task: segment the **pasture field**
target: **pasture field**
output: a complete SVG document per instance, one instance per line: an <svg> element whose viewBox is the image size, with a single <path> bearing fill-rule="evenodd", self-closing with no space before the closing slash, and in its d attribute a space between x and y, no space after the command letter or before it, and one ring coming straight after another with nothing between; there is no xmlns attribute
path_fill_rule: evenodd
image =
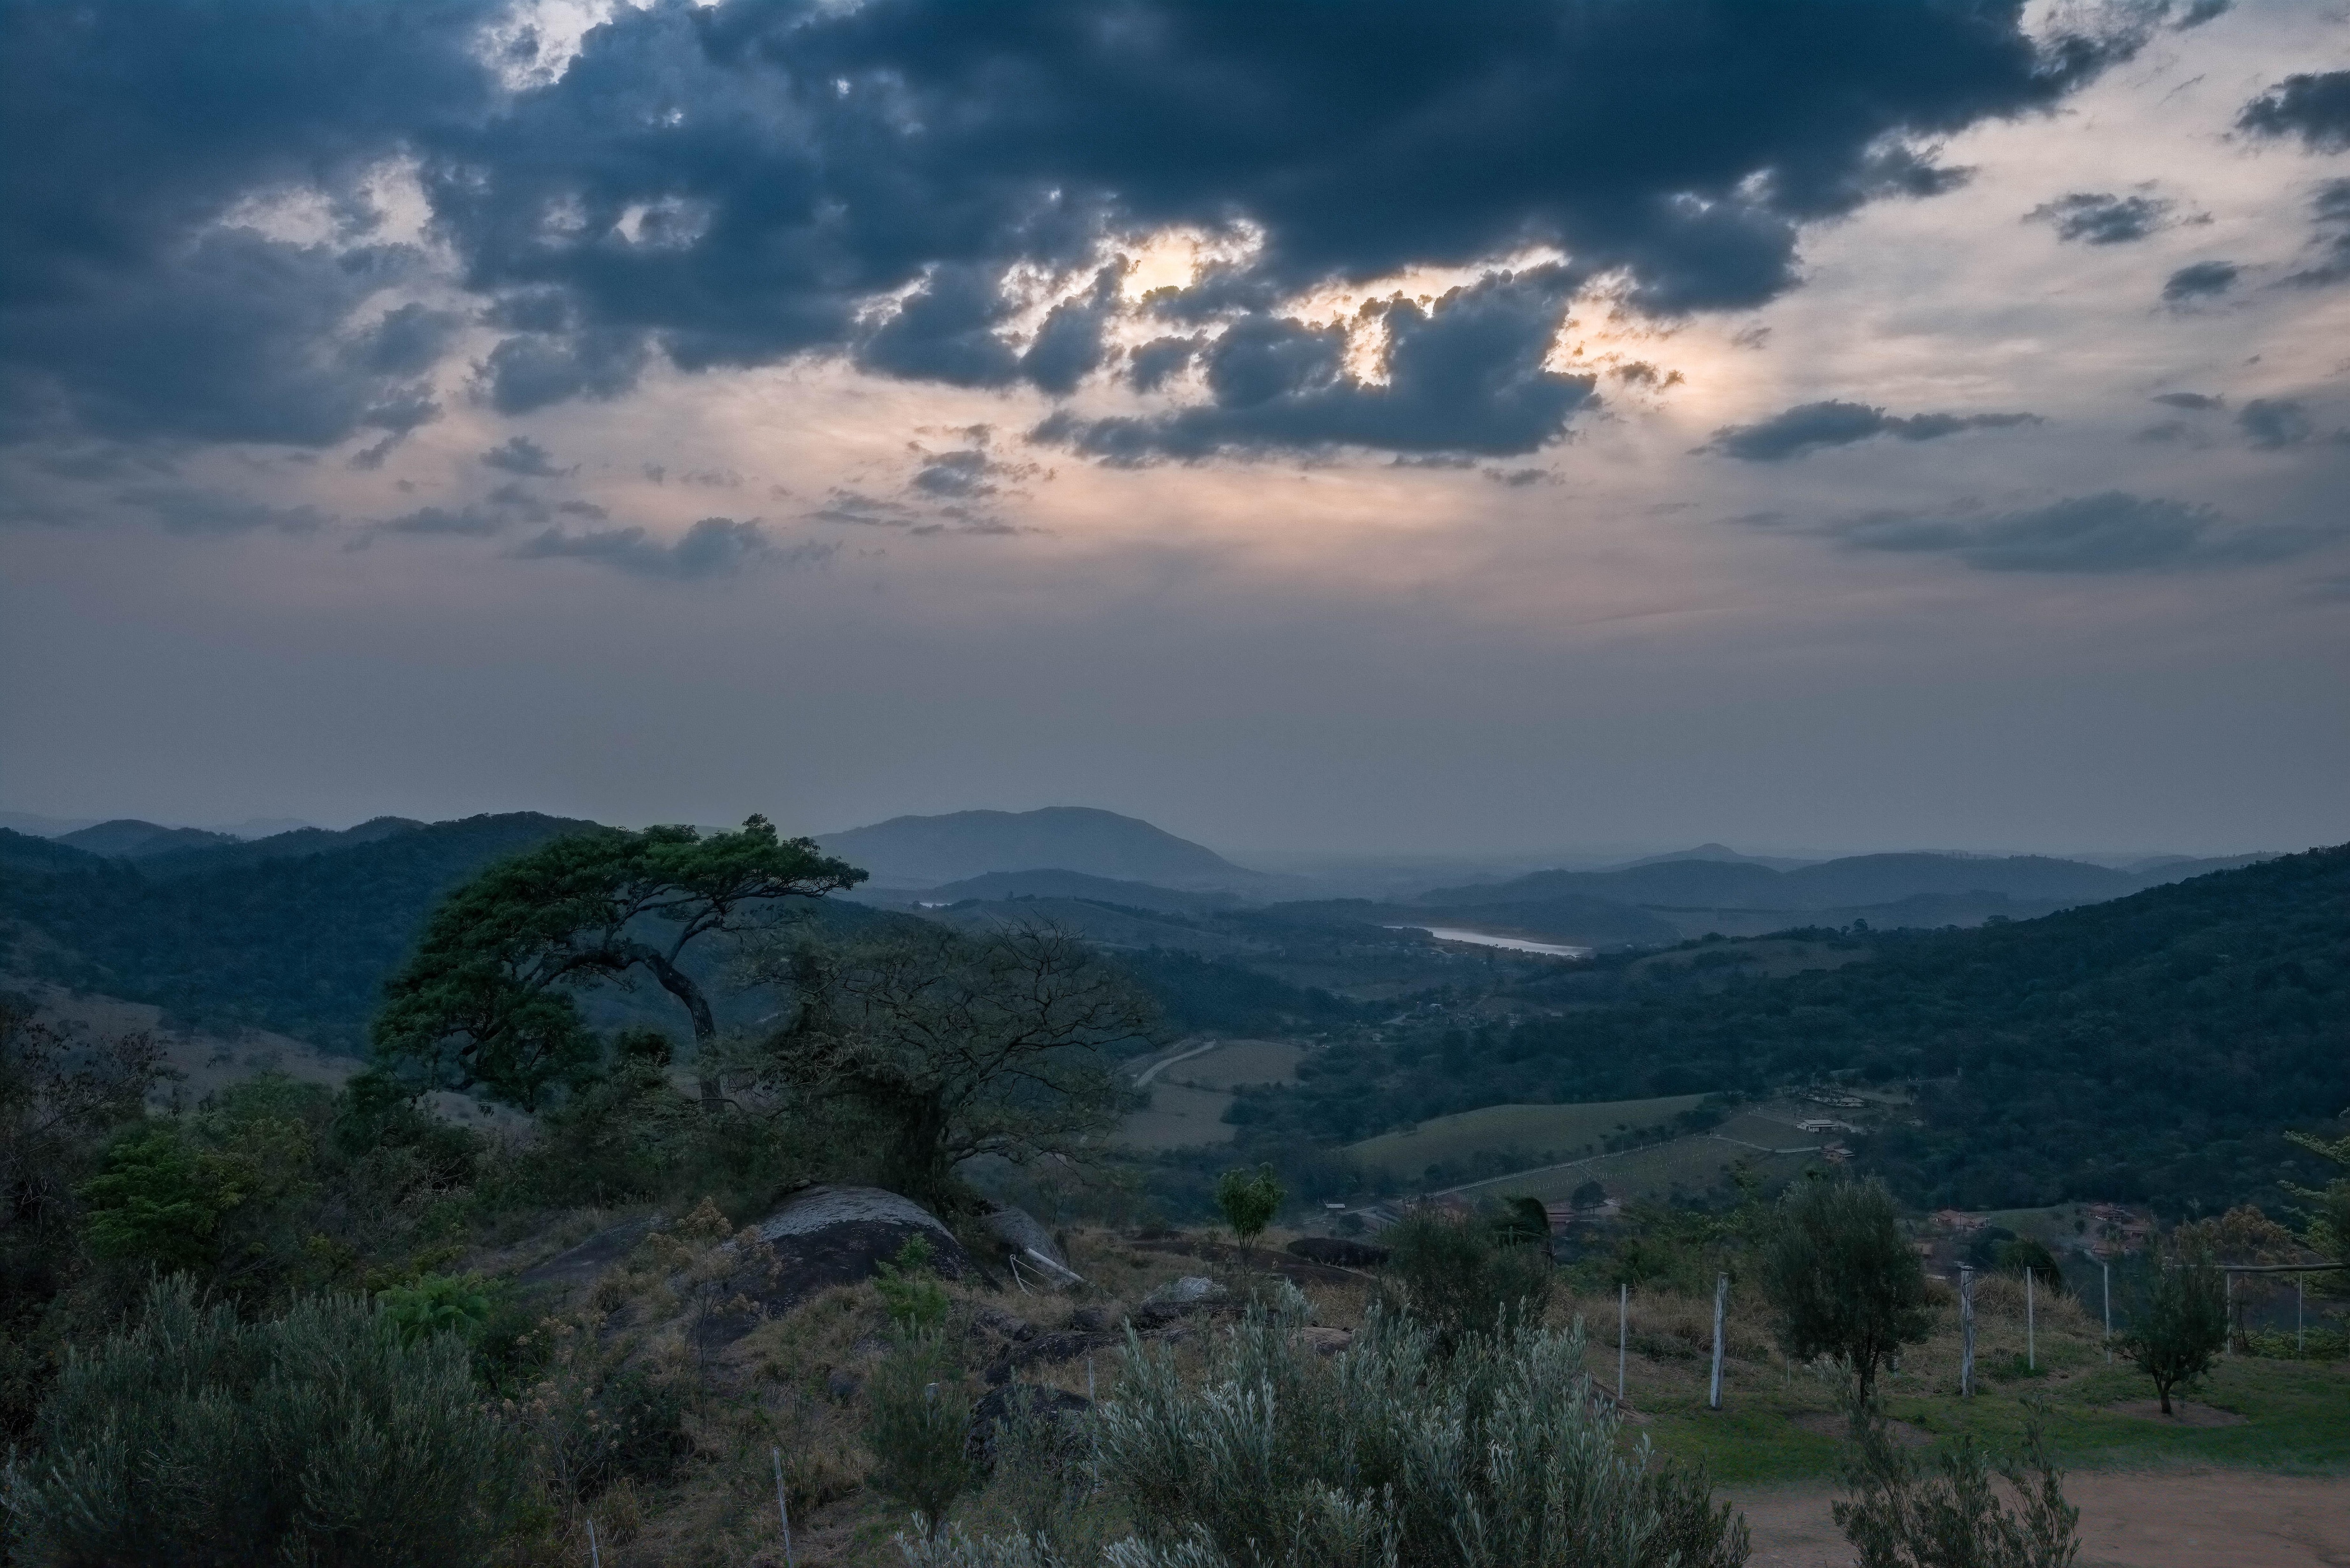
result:
<svg viewBox="0 0 2350 1568"><path fill-rule="evenodd" d="M1287 1041L1241 1039L1222 1043L1212 1051L1166 1068L1157 1082L1174 1082L1205 1089L1230 1090L1239 1086L1295 1083L1297 1064L1305 1053L1304 1047Z"/></svg>
<svg viewBox="0 0 2350 1568"><path fill-rule="evenodd" d="M1552 1152L1562 1160L1597 1151L1607 1137L1617 1132L1659 1126L1700 1102L1701 1096L1692 1095L1635 1100L1561 1105L1501 1105L1431 1118L1409 1131L1384 1134L1347 1147L1366 1169L1386 1168L1408 1184L1430 1164L1464 1160L1485 1151L1535 1156Z"/></svg>
<svg viewBox="0 0 2350 1568"><path fill-rule="evenodd" d="M1234 1096L1225 1091L1201 1088L1161 1078L1147 1086L1152 1101L1148 1108L1129 1114L1119 1126L1118 1140L1130 1148L1148 1151L1232 1142L1238 1129L1222 1119Z"/></svg>

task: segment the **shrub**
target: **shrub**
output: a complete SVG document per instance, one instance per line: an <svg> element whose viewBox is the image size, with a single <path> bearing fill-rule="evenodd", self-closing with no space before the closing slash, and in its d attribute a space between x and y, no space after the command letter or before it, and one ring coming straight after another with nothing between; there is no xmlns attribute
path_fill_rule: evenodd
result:
<svg viewBox="0 0 2350 1568"><path fill-rule="evenodd" d="M1215 1203L1241 1246L1249 1247L1273 1220L1285 1194L1270 1164L1264 1164L1253 1173L1238 1168L1222 1173L1215 1187Z"/></svg>
<svg viewBox="0 0 2350 1568"><path fill-rule="evenodd" d="M166 1280L151 1288L138 1325L89 1351L70 1352L37 1423L33 1450L10 1465L5 1482L19 1563L48 1565L151 1563L215 1568L269 1562L374 1568L483 1563L496 1546L521 1486L522 1468L515 1437L476 1401L464 1345L447 1335L405 1344L384 1315L351 1297L308 1298L277 1320L243 1323L227 1305L202 1306L185 1280Z"/></svg>
<svg viewBox="0 0 2350 1568"><path fill-rule="evenodd" d="M949 1295L931 1267L933 1250L926 1237L917 1234L908 1237L892 1261L877 1263L874 1282L893 1324L902 1333L920 1333L937 1330L943 1325L949 1306Z"/></svg>
<svg viewBox="0 0 2350 1568"><path fill-rule="evenodd" d="M1139 1533L1083 1561L1136 1568L1272 1568L1277 1564L1399 1563L1428 1568L1734 1568L1748 1555L1744 1528L1712 1502L1701 1478L1650 1465L1645 1446L1619 1444L1617 1418L1583 1374L1581 1334L1520 1325L1465 1342L1440 1362L1429 1329L1375 1309L1347 1351L1326 1360L1300 1343L1308 1311L1302 1296L1287 1286L1272 1306L1255 1305L1219 1347L1201 1383L1186 1382L1170 1350L1128 1342L1118 1395L1097 1415L1094 1464L1102 1486ZM1039 1568L1049 1560L1034 1541L962 1543L908 1555L915 1562Z"/></svg>
<svg viewBox="0 0 2350 1568"><path fill-rule="evenodd" d="M1832 1505L1835 1521L1857 1552L1856 1568L2070 1568L2078 1553L2077 1512L2064 1498L2062 1476L2046 1451L2037 1414L2027 1427L2023 1459L1993 1466L1967 1435L1929 1464L1894 1444L1874 1407L1856 1402L1854 1415L1857 1448L1844 1470L1850 1499ZM2012 1489L2022 1505L2019 1511L2004 1505L1991 1486L1994 1469Z"/></svg>
<svg viewBox="0 0 2350 1568"><path fill-rule="evenodd" d="M1432 1331L1441 1352L1470 1335L1494 1334L1507 1322L1537 1320L1553 1283L1550 1262L1543 1248L1501 1245L1491 1224L1480 1218L1449 1216L1421 1209L1389 1229L1381 1239L1390 1249L1386 1282L1400 1298L1400 1306Z"/></svg>
<svg viewBox="0 0 2350 1568"><path fill-rule="evenodd" d="M2020 1278L2028 1272L2034 1278L2041 1292L2062 1295L2067 1290L2058 1260L2045 1244L2036 1238L2020 1237L1999 1244L1994 1252L1995 1265L2001 1272Z"/></svg>
<svg viewBox="0 0 2350 1568"><path fill-rule="evenodd" d="M918 1332L905 1334L878 1366L868 1386L870 1407L865 1438L876 1464L868 1480L877 1490L911 1511L926 1537L937 1538L955 1501L979 1478L967 1449L972 1406L958 1366L936 1333Z"/></svg>
<svg viewBox="0 0 2350 1568"><path fill-rule="evenodd" d="M493 1297L479 1275L426 1274L403 1286L390 1287L377 1293L377 1303L400 1336L411 1343L433 1334L452 1333L471 1340L492 1317Z"/></svg>
<svg viewBox="0 0 2350 1568"><path fill-rule="evenodd" d="M1829 1355L1850 1364L1862 1406L1873 1397L1877 1370L1904 1345L1923 1340L1931 1328L1922 1264L1900 1233L1893 1200L1881 1183L1802 1182L1787 1192L1760 1261L1762 1285L1776 1312L1779 1342L1787 1355L1800 1361Z"/></svg>
<svg viewBox="0 0 2350 1568"><path fill-rule="evenodd" d="M2200 1378L2226 1343L2229 1329L2224 1279L2220 1270L2199 1262L2181 1262L2172 1267L2158 1268L2141 1292L2127 1330L2116 1338L2116 1346L2156 1384L2162 1414L2172 1414L2170 1397L2173 1386Z"/></svg>

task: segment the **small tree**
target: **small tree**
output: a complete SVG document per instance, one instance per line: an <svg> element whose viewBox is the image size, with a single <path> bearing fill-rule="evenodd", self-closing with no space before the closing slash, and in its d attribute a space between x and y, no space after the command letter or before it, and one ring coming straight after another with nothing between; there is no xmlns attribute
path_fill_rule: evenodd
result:
<svg viewBox="0 0 2350 1568"><path fill-rule="evenodd" d="M371 1033L378 1060L414 1064L429 1085L472 1090L531 1109L550 1085L577 1079L599 1053L570 992L647 976L685 1007L699 1051L710 1054L716 1039L716 1020L702 988L680 964L687 949L703 936L743 929L786 898L811 898L856 885L867 876L804 838L782 840L766 819L754 815L738 832L702 836L691 826L659 826L638 832L605 829L563 837L488 868L445 900L434 914L407 967L390 981ZM705 1054L701 1090L705 1109L721 1104L721 1090Z"/></svg>
<svg viewBox="0 0 2350 1568"><path fill-rule="evenodd" d="M1409 1214L1380 1238L1389 1249L1386 1283L1401 1297L1405 1311L1430 1330L1437 1348L1448 1352L1472 1336L1493 1334L1511 1324L1537 1322L1553 1283L1551 1262L1544 1248L1503 1245L1489 1220L1482 1216L1451 1216L1423 1209Z"/></svg>
<svg viewBox="0 0 2350 1568"><path fill-rule="evenodd" d="M2297 1239L2324 1258L2350 1269L2350 1168L2320 1189L2287 1182L2286 1190L2309 1206L2300 1212L2306 1224ZM2330 1141L2295 1130L2285 1135L2291 1142L2337 1165L2350 1168L2350 1135ZM2316 1275L2321 1289L2340 1289L2346 1275L2337 1272L2332 1276Z"/></svg>
<svg viewBox="0 0 2350 1568"><path fill-rule="evenodd" d="M1881 1182L1864 1183L1814 1181L1798 1184L1783 1199L1762 1251L1762 1284L1778 1316L1778 1340L1784 1352L1799 1361L1827 1355L1844 1358L1853 1368L1859 1407L1872 1401L1877 1370L1905 1345L1924 1340L1931 1326L1921 1261L1900 1234L1896 1207Z"/></svg>
<svg viewBox="0 0 2350 1568"><path fill-rule="evenodd" d="M1270 1164L1263 1164L1253 1173L1241 1167L1224 1171L1219 1178L1214 1193L1217 1207L1243 1250L1248 1250L1271 1222L1285 1195Z"/></svg>
<svg viewBox="0 0 2350 1568"><path fill-rule="evenodd" d="M1104 1049L1148 1037L1155 1021L1146 996L1076 937L1050 927L1006 927L971 935L925 922L846 942L798 933L762 944L746 958L744 979L790 988L798 1002L789 1023L747 1048L740 1062L785 1113L823 1102L847 1102L881 1122L884 1182L928 1205L951 1204L959 1196L953 1171L965 1161L988 1154L1024 1166L1046 1157L1098 1158L1118 1117L1125 1080L1112 1070Z"/></svg>
<svg viewBox="0 0 2350 1568"><path fill-rule="evenodd" d="M2127 1329L2116 1342L2135 1365L2156 1383L2162 1415L2173 1414L2170 1397L2173 1386L2200 1378L2227 1342L2229 1326L2224 1277L2220 1270L2199 1261L2181 1261L2168 1267L2158 1267L2142 1295Z"/></svg>
<svg viewBox="0 0 2350 1568"><path fill-rule="evenodd" d="M954 1501L980 1478L967 1448L972 1408L959 1366L936 1331L901 1332L897 1344L882 1359L870 1379L866 1443L876 1463L869 1480L877 1489L912 1511L927 1538L938 1538Z"/></svg>

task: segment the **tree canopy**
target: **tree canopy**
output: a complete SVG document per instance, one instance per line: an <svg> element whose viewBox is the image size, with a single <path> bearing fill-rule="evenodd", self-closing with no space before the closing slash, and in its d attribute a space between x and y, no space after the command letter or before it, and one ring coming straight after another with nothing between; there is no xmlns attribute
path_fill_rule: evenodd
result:
<svg viewBox="0 0 2350 1568"><path fill-rule="evenodd" d="M716 1022L702 987L679 961L691 943L713 933L743 930L772 913L779 899L814 898L854 886L866 875L802 838L782 840L765 818L754 815L736 832L704 836L691 826L657 826L636 832L606 828L562 837L485 869L440 905L406 968L390 981L371 1033L379 1062L416 1068L426 1085L463 1088L532 1109L549 1085L576 1079L600 1054L572 994L580 989L650 979L683 1005L702 1052L715 1043ZM704 1075L702 1092L706 1105L719 1095L714 1076Z"/></svg>

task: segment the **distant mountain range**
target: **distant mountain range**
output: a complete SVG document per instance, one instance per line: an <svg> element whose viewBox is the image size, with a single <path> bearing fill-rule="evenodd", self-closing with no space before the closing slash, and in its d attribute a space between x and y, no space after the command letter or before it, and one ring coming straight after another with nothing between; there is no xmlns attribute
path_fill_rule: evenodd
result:
<svg viewBox="0 0 2350 1568"><path fill-rule="evenodd" d="M1180 890L1254 891L1281 887L1285 880L1237 866L1207 848L1137 819L1094 808L1057 806L1023 812L966 811L934 816L901 816L867 826L817 836L825 849L868 870L876 886L922 890L991 874L1055 870Z"/></svg>

